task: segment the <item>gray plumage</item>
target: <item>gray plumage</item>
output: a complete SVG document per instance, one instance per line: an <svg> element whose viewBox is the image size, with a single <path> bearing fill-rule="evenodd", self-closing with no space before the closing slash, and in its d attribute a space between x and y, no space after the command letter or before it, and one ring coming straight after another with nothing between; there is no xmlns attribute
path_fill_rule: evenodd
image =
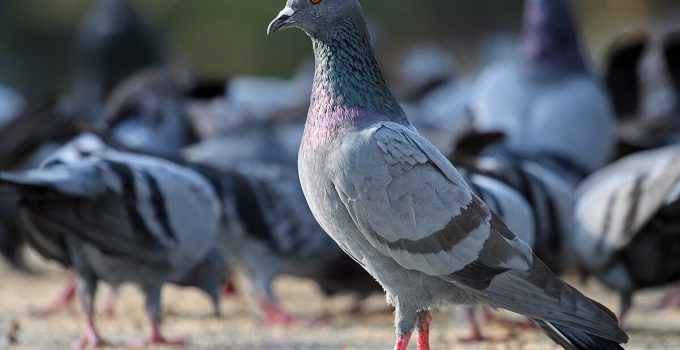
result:
<svg viewBox="0 0 680 350"><path fill-rule="evenodd" d="M514 156L536 160L556 170L560 176L567 177L575 184L587 175L605 164L612 154L614 143L614 113L604 89L598 84L586 67L567 0L526 0L525 20L520 59L512 62L504 61L490 64L482 70L473 88L470 107L475 119L475 126L482 131L502 131L508 136L503 148Z"/></svg>
<svg viewBox="0 0 680 350"><path fill-rule="evenodd" d="M680 278L680 177L680 146L674 145L662 149L644 152L629 156L599 171L586 180L579 189L575 212L576 220L576 250L586 268L606 283L620 292L622 299L621 312L624 316L632 302L632 293L638 289L677 282Z"/></svg>
<svg viewBox="0 0 680 350"><path fill-rule="evenodd" d="M297 174L288 167L270 164L250 162L242 162L230 169L217 171L204 168L202 173L211 179L221 197L223 209L223 219L219 236L220 242L230 267L242 270L250 281L254 296L263 308L269 321L272 321L272 308L279 308L277 299L272 290L272 284L277 277L284 275L306 278L316 282L323 292L332 295L338 293L350 293L362 298L381 288L373 278L351 260L320 227L312 215L303 195Z"/></svg>
<svg viewBox="0 0 680 350"><path fill-rule="evenodd" d="M313 214L327 233L351 256L379 281L386 291L388 302L396 307L397 349L405 349L413 328L427 329L430 308L445 303L469 304L484 303L526 315L562 346L569 349L618 349L628 339L612 314L555 277L548 269L469 188L452 164L412 127L387 86L370 46L363 13L357 0L327 0L315 5L308 1L289 0L286 7L270 25L269 32L288 27L300 27L311 37L316 60L316 70L310 108L299 158L299 168L302 187ZM428 343L427 332L418 332L424 345Z"/></svg>
<svg viewBox="0 0 680 350"><path fill-rule="evenodd" d="M162 285L167 282L180 280L207 256L213 248L219 216L219 204L210 184L198 174L169 162L149 157L106 150L91 154L82 150L70 150L60 154L40 169L16 173L0 173L0 187L17 192L21 195L18 216L29 244L45 257L75 268L80 276L79 297L90 321L97 281L102 280L115 287L127 281L139 285L147 296L146 306L153 326L152 341L164 341L158 330L160 319L160 293ZM96 330L87 328L84 343L99 341ZM98 148L95 140L89 139L90 144ZM75 156L76 160L70 160L68 154Z"/></svg>
<svg viewBox="0 0 680 350"><path fill-rule="evenodd" d="M521 159L513 163L506 159L484 156L474 160L474 165L459 167L464 171L469 171L482 177L489 177L501 182L516 192L528 205L533 223L530 240L525 239L527 235L515 229L509 220L513 219L510 215L504 215L493 208L493 199L487 200L484 196L480 196L494 211L498 212L505 223L523 240L531 246L534 252L553 272L560 274L571 271L576 267L576 260L572 242L573 237L572 233L573 225L572 216L575 199L573 186L550 170L538 163ZM514 217L515 221L521 221L522 217ZM452 160L453 165L457 163Z"/></svg>

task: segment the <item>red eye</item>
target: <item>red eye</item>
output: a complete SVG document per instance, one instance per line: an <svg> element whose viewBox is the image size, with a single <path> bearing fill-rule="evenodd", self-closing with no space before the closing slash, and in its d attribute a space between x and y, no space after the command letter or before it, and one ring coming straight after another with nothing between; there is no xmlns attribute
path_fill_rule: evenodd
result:
<svg viewBox="0 0 680 350"><path fill-rule="evenodd" d="M316 5L320 4L322 0L310 0L311 3L315 5Z"/></svg>

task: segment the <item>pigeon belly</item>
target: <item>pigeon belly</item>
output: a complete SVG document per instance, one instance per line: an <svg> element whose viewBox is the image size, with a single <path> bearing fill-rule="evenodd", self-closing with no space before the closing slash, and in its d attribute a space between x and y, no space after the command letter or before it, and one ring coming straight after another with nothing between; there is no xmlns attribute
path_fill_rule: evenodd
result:
<svg viewBox="0 0 680 350"><path fill-rule="evenodd" d="M390 305L415 310L424 310L443 303L464 304L477 304L476 298L455 285L436 277L430 276L418 271L403 268L392 258L384 255L372 246L355 224L338 194L332 181L334 175L331 168L325 165L331 163L329 159L335 157L343 157L341 148L337 140L326 145L312 147L303 143L300 153L299 162L300 179L304 193L313 214L322 227L340 247L375 278L385 290L387 301ZM343 139L352 138L352 133L348 133Z"/></svg>

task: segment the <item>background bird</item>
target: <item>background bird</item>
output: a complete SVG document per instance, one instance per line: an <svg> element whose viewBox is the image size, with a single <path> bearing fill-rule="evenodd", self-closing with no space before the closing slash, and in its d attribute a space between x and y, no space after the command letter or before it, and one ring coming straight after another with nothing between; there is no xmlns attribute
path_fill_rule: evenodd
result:
<svg viewBox="0 0 680 350"><path fill-rule="evenodd" d="M106 151L72 163L54 161L47 167L15 174L3 173L0 179L3 188L19 192L22 198L19 215L27 240L41 255L66 265L73 265L79 275L79 296L86 315L86 324L83 337L74 345L79 348L103 343L94 325L93 302L98 280L102 280L114 286L129 281L141 286L147 297L146 307L153 328L148 343L178 343L164 338L159 331L161 318L160 291L164 283L180 279L211 252L214 243L218 220L219 206L214 192L208 183L196 173L168 162L144 156Z"/></svg>
<svg viewBox="0 0 680 350"><path fill-rule="evenodd" d="M567 348L617 349L628 339L610 313L559 280L533 254L468 187L454 167L428 142L413 129L386 84L371 48L363 12L357 0L302 1L290 0L268 28L269 33L288 27L300 27L312 40L316 62L316 69L309 113L300 154L299 167L302 187L314 215L330 236L351 256L376 278L386 290L388 302L396 307L397 349L406 349L414 327L419 329L419 349L429 349L430 308L445 302L466 303L482 302L528 315L555 341Z"/></svg>
<svg viewBox="0 0 680 350"><path fill-rule="evenodd" d="M621 318L626 315L632 304L633 293L639 289L677 283L680 277L680 215L680 146L674 145L662 149L638 153L624 158L594 174L580 186L575 213L576 219L575 239L576 249L584 266L602 281L619 292L621 299Z"/></svg>
<svg viewBox="0 0 680 350"><path fill-rule="evenodd" d="M526 0L520 53L517 61L492 63L481 72L473 88L470 107L477 129L482 132L502 131L508 138L496 152L507 157L518 157L539 162L576 185L581 179L608 162L612 154L614 143L614 114L606 93L593 76L582 53L577 30L572 19L568 0Z"/></svg>

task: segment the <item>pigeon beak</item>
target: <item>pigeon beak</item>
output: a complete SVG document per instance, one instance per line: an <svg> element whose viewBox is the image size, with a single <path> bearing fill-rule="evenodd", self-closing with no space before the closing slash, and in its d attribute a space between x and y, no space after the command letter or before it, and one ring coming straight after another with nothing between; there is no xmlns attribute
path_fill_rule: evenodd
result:
<svg viewBox="0 0 680 350"><path fill-rule="evenodd" d="M285 7L278 15L269 25L267 30L267 34L269 35L279 30L287 27L290 23L290 19L293 15L295 13L294 10L289 7Z"/></svg>

